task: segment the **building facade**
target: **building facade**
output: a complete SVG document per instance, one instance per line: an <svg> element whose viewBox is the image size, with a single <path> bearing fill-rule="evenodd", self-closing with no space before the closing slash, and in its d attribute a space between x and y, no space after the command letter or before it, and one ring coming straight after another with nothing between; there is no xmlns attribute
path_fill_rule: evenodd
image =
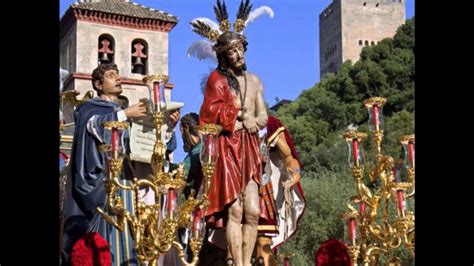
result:
<svg viewBox="0 0 474 266"><path fill-rule="evenodd" d="M341 64L347 60L351 60L353 64L358 60L362 47L376 45L380 40L393 36L400 25L405 24L405 0L333 0L324 10L319 16L320 34L319 38L320 42L320 74L321 78L328 73L335 73Z"/></svg>
<svg viewBox="0 0 474 266"><path fill-rule="evenodd" d="M165 12L146 7L126 0L84 0L71 5L60 20L60 67L70 72L64 83L63 90L75 90L82 93L77 97L81 98L88 91L93 91L91 80L91 73L100 63L111 62L116 63L119 69L122 81L123 95L127 97L131 104L135 103L141 98L148 98L148 90L142 80L145 75L152 74L168 74L168 49L169 43L168 34L178 22L178 18ZM73 107L65 103L64 109L65 123L73 123ZM167 84L167 87L172 87L172 84Z"/></svg>

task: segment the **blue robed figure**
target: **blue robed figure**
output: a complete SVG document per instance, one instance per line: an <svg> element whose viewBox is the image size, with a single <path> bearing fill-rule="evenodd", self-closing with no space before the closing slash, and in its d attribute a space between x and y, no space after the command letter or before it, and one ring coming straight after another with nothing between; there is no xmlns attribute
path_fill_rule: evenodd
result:
<svg viewBox="0 0 474 266"><path fill-rule="evenodd" d="M71 166L66 191L65 218L62 255L64 264L69 265L71 261L71 255L75 242L87 233L96 232L109 243L112 265L139 265L133 250L133 241L130 237L127 226L123 227L125 232L119 232L113 225L107 224L97 211L97 206L107 211L106 197L107 197L103 183L106 172L107 157L105 151L101 151L100 145L104 143L103 136L104 130L102 123L108 121L124 121L130 118L140 118L146 116L146 107L144 103L138 103L129 107L121 106L119 96L122 91L120 78L116 64L103 64L94 70L92 77L93 88L98 92L98 96L82 104L74 112L75 129L71 157ZM133 213L132 202L132 191L118 190L123 203L128 210ZM128 148L128 133L124 132L125 148ZM126 184L130 182L123 174L120 181Z"/></svg>

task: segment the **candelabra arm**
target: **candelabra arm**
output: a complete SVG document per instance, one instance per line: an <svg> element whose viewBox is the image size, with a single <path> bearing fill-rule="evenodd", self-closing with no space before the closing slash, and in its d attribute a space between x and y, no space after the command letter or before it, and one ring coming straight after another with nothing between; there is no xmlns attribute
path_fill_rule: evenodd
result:
<svg viewBox="0 0 474 266"><path fill-rule="evenodd" d="M380 195L381 193L381 191L377 191L375 196L374 196L370 202L371 209L370 216L369 216L371 221L375 220L376 217L378 212L378 208L382 195Z"/></svg>
<svg viewBox="0 0 474 266"><path fill-rule="evenodd" d="M205 183L204 195L208 195L211 185L212 179L214 172L214 162L210 162L210 163L202 163L203 173L205 177Z"/></svg>
<svg viewBox="0 0 474 266"><path fill-rule="evenodd" d="M362 182L363 172L364 172L364 168L360 166L353 166L352 169L352 174L356 182L356 187L361 200L369 204L372 199L372 195L368 187Z"/></svg>
<svg viewBox="0 0 474 266"><path fill-rule="evenodd" d="M117 177L110 179L104 182L107 195L107 201L108 212L112 213L113 215L117 216L116 220L115 220L105 212L102 208L98 207L96 208L100 215L107 221L116 227L119 231L123 231L124 222L130 218L129 214L122 206L122 202L121 197L116 197L115 193L118 187L126 189L132 189L131 187L125 186L120 183Z"/></svg>
<svg viewBox="0 0 474 266"><path fill-rule="evenodd" d="M199 202L195 199L193 194L191 194L188 198L177 211L177 215L178 225L181 228L186 228L189 224L191 221L191 217L192 211L196 209L199 205Z"/></svg>
<svg viewBox="0 0 474 266"><path fill-rule="evenodd" d="M204 209L208 207L210 203L207 195L203 195L201 199L201 200L198 201L195 206L198 207L198 206L202 209Z"/></svg>
<svg viewBox="0 0 474 266"><path fill-rule="evenodd" d="M154 183L149 180L145 179L140 179L136 181L137 186L140 187L150 187L153 191L156 194L154 195L160 194L160 191L158 187Z"/></svg>
<svg viewBox="0 0 474 266"><path fill-rule="evenodd" d="M107 214L105 212L102 208L98 207L97 206L97 210L100 215L109 223L116 227L118 231L123 231L123 225L121 226L110 216Z"/></svg>
<svg viewBox="0 0 474 266"><path fill-rule="evenodd" d="M376 164L374 168L369 172L369 178L371 182L375 182L378 177L381 176L383 185L385 185L389 183L388 177L391 175L385 173L390 173L394 165L394 161L392 157L390 156L385 156L377 153L376 158ZM380 175L383 174L383 176Z"/></svg>
<svg viewBox="0 0 474 266"><path fill-rule="evenodd" d="M168 252L171 248L172 247L172 243L158 242L155 241L155 245L156 249L157 250L159 254L164 254Z"/></svg>
<svg viewBox="0 0 474 266"><path fill-rule="evenodd" d="M408 167L408 173L409 181L412 183L416 182L415 181L415 169L414 167L410 167L409 169Z"/></svg>
<svg viewBox="0 0 474 266"><path fill-rule="evenodd" d="M360 251L360 247L357 245L348 245L348 251L351 259L352 265L357 266L357 258L359 257Z"/></svg>
<svg viewBox="0 0 474 266"><path fill-rule="evenodd" d="M366 266L375 265L376 256L381 253L387 253L387 250L384 249L377 246L372 246L368 247L363 255L363 266Z"/></svg>
<svg viewBox="0 0 474 266"><path fill-rule="evenodd" d="M155 259L150 260L149 264L146 265L158 265L158 259L155 258Z"/></svg>
<svg viewBox="0 0 474 266"><path fill-rule="evenodd" d="M376 145L376 157L380 156L381 154L381 145L383 138L383 130L377 130L373 132L374 137L374 141Z"/></svg>
<svg viewBox="0 0 474 266"><path fill-rule="evenodd" d="M129 186L121 184L121 183L117 177L112 179L113 184L125 190L133 190L133 187L131 186Z"/></svg>
<svg viewBox="0 0 474 266"><path fill-rule="evenodd" d="M412 256L415 256L415 245L414 241L415 237L415 231L413 227L412 231L411 229L404 238L404 242L406 246L409 250Z"/></svg>
<svg viewBox="0 0 474 266"><path fill-rule="evenodd" d="M370 190L365 184L361 182L357 182L357 189L360 196L363 202L364 200L366 203L370 203L373 197L372 198L372 194Z"/></svg>
<svg viewBox="0 0 474 266"><path fill-rule="evenodd" d="M161 129L164 119L164 113L162 112L153 112L152 115L152 119L154 126L155 124L156 132L156 136L157 140L161 140Z"/></svg>
<svg viewBox="0 0 474 266"><path fill-rule="evenodd" d="M179 251L178 255L183 266L196 266L199 261L198 251L201 249L201 243L202 239L198 238L192 238L190 243L191 249L193 256L191 262L187 262L185 258L185 254L184 250L182 246L179 242L175 241L173 241L173 246Z"/></svg>
<svg viewBox="0 0 474 266"><path fill-rule="evenodd" d="M400 238L400 242L402 242L413 254L411 255L414 255L414 237L415 233L414 222L414 217L412 213L408 213L405 217L400 218L395 222L395 226L397 230L398 237Z"/></svg>
<svg viewBox="0 0 474 266"><path fill-rule="evenodd" d="M167 217L161 222L160 227L158 231L159 233L157 238L155 238L154 244L159 253L162 254L167 253L170 249L172 247L178 225L178 224L177 220L172 217Z"/></svg>
<svg viewBox="0 0 474 266"><path fill-rule="evenodd" d="M402 238L399 236L394 236L389 243L389 244L390 249L395 249L401 246L402 242Z"/></svg>
<svg viewBox="0 0 474 266"><path fill-rule="evenodd" d="M384 197L383 214L383 219L384 223L388 224L388 219L389 219L388 215L389 215L388 211L389 207L389 201L390 193L388 191L384 191Z"/></svg>
<svg viewBox="0 0 474 266"><path fill-rule="evenodd" d="M384 242L387 240L383 237L382 231L382 228L377 224L373 224L373 223L368 225L368 228L370 235L378 239L379 241Z"/></svg>

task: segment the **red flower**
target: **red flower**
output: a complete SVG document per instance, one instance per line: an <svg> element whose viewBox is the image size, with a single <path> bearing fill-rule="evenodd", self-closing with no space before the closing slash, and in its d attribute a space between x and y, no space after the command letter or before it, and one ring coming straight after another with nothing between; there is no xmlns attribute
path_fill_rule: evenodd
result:
<svg viewBox="0 0 474 266"><path fill-rule="evenodd" d="M346 245L338 240L334 239L330 239L323 242L315 255L315 266L348 266L351 264L349 255L347 249Z"/></svg>
<svg viewBox="0 0 474 266"><path fill-rule="evenodd" d="M108 266L112 265L110 251L108 242L103 238L96 232L84 234L74 245L71 255L71 266Z"/></svg>

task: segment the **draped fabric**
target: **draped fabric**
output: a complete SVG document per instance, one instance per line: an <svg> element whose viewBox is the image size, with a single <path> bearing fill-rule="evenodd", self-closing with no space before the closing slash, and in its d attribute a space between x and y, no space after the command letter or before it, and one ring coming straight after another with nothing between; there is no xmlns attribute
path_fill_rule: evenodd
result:
<svg viewBox="0 0 474 266"><path fill-rule="evenodd" d="M117 112L121 110L119 104L96 97L82 104L76 109L74 114L75 126L74 139L71 156L71 164L66 191L65 218L63 241L63 251L64 261L67 265L71 260L70 256L73 246L80 237L87 233L97 232L109 243L113 265L120 265L125 261L129 261L132 265L137 263L133 249L133 244L126 226L124 232L119 232L111 225L105 222L96 210L98 206L107 211L106 204L106 193L104 188L103 179L106 172L106 154L98 149L98 145L103 144L94 135L87 131L86 127L87 123L92 116L96 116L94 128L99 135L103 134L102 123L106 121L117 121ZM131 191L119 191L122 201L128 210L132 212L132 205L133 195ZM128 183L123 179L122 182Z"/></svg>
<svg viewBox="0 0 474 266"><path fill-rule="evenodd" d="M262 161L259 150L259 144L258 133L250 134L245 129L234 131L238 112L239 110L234 106L235 97L232 93L226 78L214 70L210 76L207 83L205 92L203 105L201 106L199 118L201 126L203 124L215 123L222 126L223 130L219 136L219 142L218 146L219 156L215 164L214 174L209 194L210 204L205 214L207 219L210 224L216 227L223 227L226 223L226 211L230 204L234 202L245 189L251 179L260 184L261 167Z"/></svg>
<svg viewBox="0 0 474 266"><path fill-rule="evenodd" d="M272 236L272 249L276 248L294 235L298 228L298 225L306 207L306 202L301 184L300 181L291 189L285 193L285 188L281 185L292 176L287 172L286 167L281 158L276 146L276 143L279 137L285 137L287 143L291 150L292 156L299 162L298 154L294 146L291 136L281 121L270 115L267 122L267 132L265 138L265 142L269 151L269 158L265 165L264 175L268 176L269 181L261 190L260 209L259 234L263 233ZM292 206L289 206L287 198L291 198Z"/></svg>

